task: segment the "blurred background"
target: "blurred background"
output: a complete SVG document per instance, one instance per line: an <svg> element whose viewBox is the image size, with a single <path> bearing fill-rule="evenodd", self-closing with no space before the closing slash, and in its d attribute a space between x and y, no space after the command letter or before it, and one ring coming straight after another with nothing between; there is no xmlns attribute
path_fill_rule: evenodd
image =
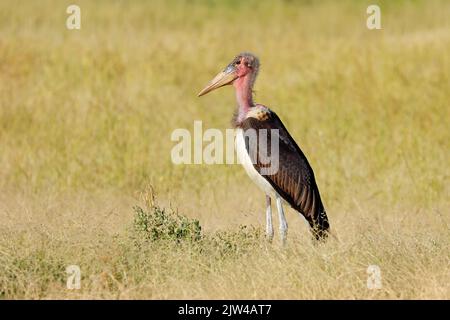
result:
<svg viewBox="0 0 450 320"><path fill-rule="evenodd" d="M398 225L412 232L423 229L423 234L448 232L449 204L450 28L450 1L376 1L381 9L381 30L368 30L366 8L375 1L84 1L76 1L81 9L81 30L68 30L66 8L75 1L15 1L0 0L0 226L9 232L36 230L90 239L92 234L120 232L132 216L131 206L152 186L160 203L200 220L206 231L248 224L260 226L264 223L264 196L253 184L239 165L173 165L169 156L174 143L169 139L173 130L179 128L193 129L193 120L203 120L203 128L228 129L236 102L231 88L224 88L199 99L198 91L240 51L251 51L259 57L262 65L255 89L255 101L267 105L277 113L310 160L333 227L346 237L373 227L395 231ZM289 210L290 232L308 233L302 222Z"/></svg>
<svg viewBox="0 0 450 320"><path fill-rule="evenodd" d="M0 1L0 8L0 122L0 187L5 191L59 193L68 191L112 189L130 195L150 182L161 196L180 205L189 200L193 207L208 205L214 215L226 214L223 203L241 212L253 208L256 190L239 166L211 165L174 166L170 159L170 133L177 128L193 129L193 120L202 120L205 128L228 128L236 104L232 90L228 87L200 100L195 94L240 51L251 51L260 57L263 66L256 84L256 101L272 108L279 114L312 163L327 206L351 208L355 199L362 202L371 201L388 206L403 204L418 208L444 202L448 197L449 98L450 4L446 1L381 1L382 30L368 30L366 26L368 1L246 1L80 1L82 30L67 30L66 25L68 1ZM234 200L244 192L245 202ZM189 199L179 198L186 193Z"/></svg>

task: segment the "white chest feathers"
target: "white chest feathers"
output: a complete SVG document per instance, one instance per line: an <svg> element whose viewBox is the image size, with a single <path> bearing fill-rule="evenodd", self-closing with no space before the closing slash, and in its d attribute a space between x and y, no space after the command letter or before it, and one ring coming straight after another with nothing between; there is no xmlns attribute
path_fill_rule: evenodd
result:
<svg viewBox="0 0 450 320"><path fill-rule="evenodd" d="M277 192L273 188L269 182L262 176L260 174L254 167L245 145L244 135L242 129L238 128L236 131L236 145L237 157L240 163L244 168L248 175L256 185L268 195L277 196Z"/></svg>

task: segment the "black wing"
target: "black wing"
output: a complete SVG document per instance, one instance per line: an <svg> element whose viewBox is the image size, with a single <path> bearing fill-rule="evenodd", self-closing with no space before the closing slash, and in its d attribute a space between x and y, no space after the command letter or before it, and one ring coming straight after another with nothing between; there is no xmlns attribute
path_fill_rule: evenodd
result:
<svg viewBox="0 0 450 320"><path fill-rule="evenodd" d="M325 235L323 231L329 230L329 225L328 221L315 179L313 171L305 156L288 132L279 118L274 112L270 111L266 117L262 120L252 117L245 119L240 126L243 130L245 134L249 129L253 129L258 132L262 129L266 129L267 134L257 135L257 143L255 146L255 139L246 139L246 146L255 169L267 180L283 199L306 218L310 225L316 232L316 236L321 237ZM267 160L267 156L271 157L270 150L270 143L274 139L278 139L279 145L279 154L278 171L268 173L263 169L268 167ZM260 141L260 139L267 139L267 141ZM260 148L266 144L267 148ZM272 131L272 129L278 129L278 131Z"/></svg>

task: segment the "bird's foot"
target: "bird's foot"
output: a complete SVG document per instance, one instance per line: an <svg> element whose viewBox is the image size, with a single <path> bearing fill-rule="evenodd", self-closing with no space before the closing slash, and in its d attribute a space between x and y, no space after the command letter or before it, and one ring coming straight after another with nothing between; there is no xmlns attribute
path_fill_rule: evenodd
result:
<svg viewBox="0 0 450 320"><path fill-rule="evenodd" d="M286 246L287 242L287 236L285 235L284 234L281 238L281 244L284 248Z"/></svg>
<svg viewBox="0 0 450 320"><path fill-rule="evenodd" d="M272 243L273 241L274 234L273 231L269 232L271 231L266 231L266 238L269 243Z"/></svg>

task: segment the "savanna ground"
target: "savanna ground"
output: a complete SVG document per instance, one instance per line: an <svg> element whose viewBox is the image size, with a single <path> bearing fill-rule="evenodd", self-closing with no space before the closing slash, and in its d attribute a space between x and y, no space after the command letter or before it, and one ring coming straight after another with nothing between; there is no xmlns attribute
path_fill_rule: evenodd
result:
<svg viewBox="0 0 450 320"><path fill-rule="evenodd" d="M9 299L100 298L126 299L169 298L380 299L450 299L449 251L450 237L449 223L450 1L247 1L76 1L82 12L82 30L70 31L65 28L66 7L74 1L1 1L0 6L0 297ZM196 93L241 50L255 52L263 62L256 86L256 101L268 105L277 112L312 163L333 229L341 240L314 246L304 222L288 208L289 240L286 248L264 240L264 197L239 165L172 165L170 133L177 128L192 129L194 120L203 120L203 128L228 128L235 103L231 88L224 88L198 100ZM382 31L366 29L366 7L377 2L382 10ZM81 266L81 290L66 290L66 267L70 264ZM383 288L371 291L366 287L368 265L380 266Z"/></svg>

